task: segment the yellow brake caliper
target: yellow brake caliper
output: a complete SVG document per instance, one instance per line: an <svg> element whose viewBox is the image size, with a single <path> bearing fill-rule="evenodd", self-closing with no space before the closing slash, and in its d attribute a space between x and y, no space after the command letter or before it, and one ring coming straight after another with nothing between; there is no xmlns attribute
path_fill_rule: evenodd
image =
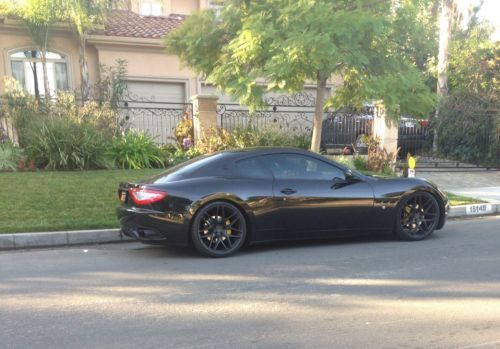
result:
<svg viewBox="0 0 500 349"><path fill-rule="evenodd" d="M231 235L232 233L231 229L227 229L226 232L228 235ZM225 223L226 225L227 226L228 226L232 223L228 220L227 219Z"/></svg>

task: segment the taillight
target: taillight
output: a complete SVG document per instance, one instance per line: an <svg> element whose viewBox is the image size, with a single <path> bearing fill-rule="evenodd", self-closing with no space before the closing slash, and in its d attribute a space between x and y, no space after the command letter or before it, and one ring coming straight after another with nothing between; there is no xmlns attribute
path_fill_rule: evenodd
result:
<svg viewBox="0 0 500 349"><path fill-rule="evenodd" d="M138 188L130 188L128 191L130 196L137 205L145 205L160 201L164 199L168 194L165 192L155 190Z"/></svg>

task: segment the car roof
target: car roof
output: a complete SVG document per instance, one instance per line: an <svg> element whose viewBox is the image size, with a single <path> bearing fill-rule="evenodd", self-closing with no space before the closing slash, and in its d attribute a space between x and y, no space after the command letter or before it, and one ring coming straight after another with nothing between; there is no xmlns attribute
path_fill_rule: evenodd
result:
<svg viewBox="0 0 500 349"><path fill-rule="evenodd" d="M291 153L314 154L314 153L304 149L289 147L251 147L247 148L235 149L221 151L220 153L248 155L247 154L257 154L261 155L265 154L286 153Z"/></svg>

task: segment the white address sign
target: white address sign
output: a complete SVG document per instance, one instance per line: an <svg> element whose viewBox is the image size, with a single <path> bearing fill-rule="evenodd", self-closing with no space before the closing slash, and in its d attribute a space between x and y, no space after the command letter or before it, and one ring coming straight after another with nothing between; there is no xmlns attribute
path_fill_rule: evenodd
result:
<svg viewBox="0 0 500 349"><path fill-rule="evenodd" d="M493 206L490 204L475 204L471 205L467 205L466 210L467 215L472 215L485 214L492 213L493 211Z"/></svg>

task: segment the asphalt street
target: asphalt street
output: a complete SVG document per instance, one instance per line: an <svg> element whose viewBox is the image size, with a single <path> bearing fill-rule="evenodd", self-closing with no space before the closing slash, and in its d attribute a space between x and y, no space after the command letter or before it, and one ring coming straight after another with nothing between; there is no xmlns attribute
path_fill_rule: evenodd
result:
<svg viewBox="0 0 500 349"><path fill-rule="evenodd" d="M234 257L223 259L200 258L191 250L147 246L136 243L128 243L53 249L0 252L0 348L328 348L500 348L500 217L489 218L449 221L445 228L425 241L413 243L381 238L363 238L323 242L291 243L248 248Z"/></svg>

